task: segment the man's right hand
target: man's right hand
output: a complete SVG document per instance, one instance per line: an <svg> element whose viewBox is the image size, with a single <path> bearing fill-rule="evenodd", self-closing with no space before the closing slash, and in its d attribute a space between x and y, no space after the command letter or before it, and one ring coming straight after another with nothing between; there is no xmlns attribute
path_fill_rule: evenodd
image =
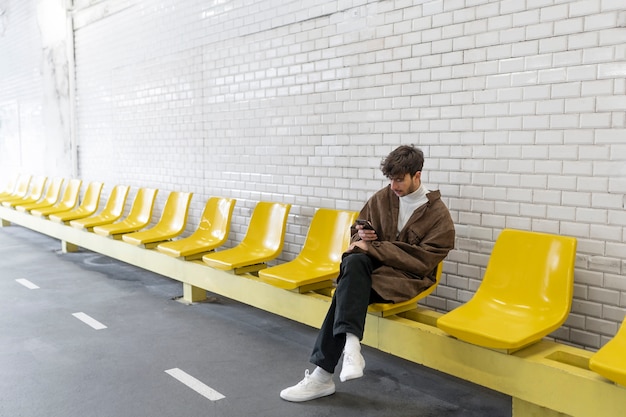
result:
<svg viewBox="0 0 626 417"><path fill-rule="evenodd" d="M360 225L356 225L355 227L359 236L360 239L364 241L374 241L378 239L378 237L375 231L371 229L367 229L363 227L365 226Z"/></svg>

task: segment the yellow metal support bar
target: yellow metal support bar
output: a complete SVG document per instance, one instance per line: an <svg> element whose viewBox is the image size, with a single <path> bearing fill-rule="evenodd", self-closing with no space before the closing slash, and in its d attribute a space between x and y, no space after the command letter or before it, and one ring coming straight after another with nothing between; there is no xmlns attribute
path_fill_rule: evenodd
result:
<svg viewBox="0 0 626 417"><path fill-rule="evenodd" d="M189 303L197 302L202 301L206 299L206 290L202 288L191 285L187 283L183 283L183 300Z"/></svg>
<svg viewBox="0 0 626 417"><path fill-rule="evenodd" d="M79 246L76 245L65 241L61 241L62 248L62 252L65 253L77 252L79 250Z"/></svg>
<svg viewBox="0 0 626 417"><path fill-rule="evenodd" d="M183 257L186 261L199 260L201 260L204 255L210 253L214 251L212 249L211 251L203 252L196 254L191 255Z"/></svg>
<svg viewBox="0 0 626 417"><path fill-rule="evenodd" d="M329 280L328 281L324 281L300 286L296 289L292 291L295 291L301 293L306 293L312 291L317 291L326 288L331 288L333 285L333 281Z"/></svg>
<svg viewBox="0 0 626 417"><path fill-rule="evenodd" d="M513 398L512 405L512 417L569 417L568 415L544 408L528 402L519 399Z"/></svg>
<svg viewBox="0 0 626 417"><path fill-rule="evenodd" d="M586 417L590 416L621 417L626 409L626 388L616 385L587 368L592 352L545 340L510 354L490 350L455 339L437 328L435 324L440 314L426 309L419 308L399 315L385 318L370 314L367 319L364 343L380 350L512 396L513 417ZM201 261L188 261L170 257L155 250L144 249L116 240L9 209L0 206L0 219L28 228L72 244L168 277L183 282L188 302L205 290L308 325L319 328L329 306L330 298L325 290L303 294L278 288L264 282L252 274L238 275L212 268Z"/></svg>
<svg viewBox="0 0 626 417"><path fill-rule="evenodd" d="M380 319L378 343L374 347L406 359L509 395L517 400L521 400L549 410L573 416L617 416L626 404L626 389L616 385L585 367L592 352L545 340L511 354L507 354L487 349L461 341L449 336L436 327L400 317ZM536 410L528 416L535 416ZM518 413L515 417L526 416Z"/></svg>

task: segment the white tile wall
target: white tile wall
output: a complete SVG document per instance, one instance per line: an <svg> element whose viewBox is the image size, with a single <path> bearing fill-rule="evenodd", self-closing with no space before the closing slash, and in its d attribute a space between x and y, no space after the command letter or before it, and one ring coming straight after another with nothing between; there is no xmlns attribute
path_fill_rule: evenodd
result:
<svg viewBox="0 0 626 417"><path fill-rule="evenodd" d="M314 210L319 206L355 210L376 190L387 183L378 169L381 158L400 143L418 143L428 155L423 178L428 187L441 189L457 225L457 248L447 257L443 283L425 304L446 311L469 299L479 285L495 240L504 227L571 235L579 238L575 298L569 320L553 337L593 349L609 340L626 313L626 13L619 0L449 0L371 0L301 1L104 0L99 2L78 1L74 12L77 97L76 114L80 172L83 177L162 189L160 205L170 189L195 192L189 227L193 229L208 196L221 195L238 198L229 246L242 239L252 209L259 199L292 203L285 251L278 262L290 259L298 252Z"/></svg>
<svg viewBox="0 0 626 417"><path fill-rule="evenodd" d="M4 2L1 7L3 12L0 16L0 175L4 183L15 171L45 174L44 157L38 152L31 151L40 148L44 137L42 108L43 70L42 42L40 38L34 1L18 4Z"/></svg>

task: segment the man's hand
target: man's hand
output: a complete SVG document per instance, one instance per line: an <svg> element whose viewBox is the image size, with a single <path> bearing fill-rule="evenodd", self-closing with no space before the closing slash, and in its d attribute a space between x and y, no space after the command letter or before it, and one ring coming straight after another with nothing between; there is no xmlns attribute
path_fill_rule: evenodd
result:
<svg viewBox="0 0 626 417"><path fill-rule="evenodd" d="M356 225L355 227L359 236L360 240L352 243L347 250L348 252L352 251L357 247L365 251L368 251L369 242L374 241L378 239L376 232L374 230L365 228L361 225Z"/></svg>
<svg viewBox="0 0 626 417"><path fill-rule="evenodd" d="M376 233L373 229L369 228L365 228L364 226L360 225L357 224L355 227L359 236L362 241L374 241L378 239L378 237Z"/></svg>
<svg viewBox="0 0 626 417"><path fill-rule="evenodd" d="M367 251L369 244L368 242L364 241L360 240L362 241L357 241L352 243L349 247L347 251L350 252L352 251L357 247L365 251Z"/></svg>
<svg viewBox="0 0 626 417"><path fill-rule="evenodd" d="M367 251L369 244L375 240L378 240L378 236L374 230L370 228L366 228L362 225L358 224L354 226L358 234L361 239L351 243L346 252L352 252L355 248L359 248Z"/></svg>

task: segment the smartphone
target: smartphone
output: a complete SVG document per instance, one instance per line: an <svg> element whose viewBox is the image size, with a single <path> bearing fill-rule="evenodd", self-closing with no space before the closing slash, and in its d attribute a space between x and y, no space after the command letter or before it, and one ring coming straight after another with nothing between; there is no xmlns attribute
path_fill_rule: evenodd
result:
<svg viewBox="0 0 626 417"><path fill-rule="evenodd" d="M362 225L364 229L366 229L373 230L378 236L378 234L370 222L370 221L363 219L358 219L354 222L357 223L355 224Z"/></svg>
<svg viewBox="0 0 626 417"><path fill-rule="evenodd" d="M354 222L357 224L363 226L364 229L374 230L373 226L371 224L368 220L362 219L358 219Z"/></svg>

